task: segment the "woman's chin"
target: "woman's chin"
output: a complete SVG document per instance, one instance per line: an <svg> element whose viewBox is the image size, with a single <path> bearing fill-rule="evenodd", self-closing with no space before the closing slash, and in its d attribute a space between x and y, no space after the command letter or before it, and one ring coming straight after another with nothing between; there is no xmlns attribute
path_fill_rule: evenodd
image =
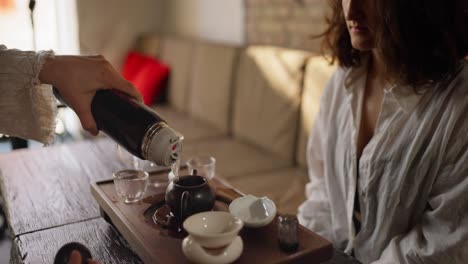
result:
<svg viewBox="0 0 468 264"><path fill-rule="evenodd" d="M374 48L373 41L367 39L357 38L352 38L351 41L351 43L354 49L361 51L368 51L373 49Z"/></svg>

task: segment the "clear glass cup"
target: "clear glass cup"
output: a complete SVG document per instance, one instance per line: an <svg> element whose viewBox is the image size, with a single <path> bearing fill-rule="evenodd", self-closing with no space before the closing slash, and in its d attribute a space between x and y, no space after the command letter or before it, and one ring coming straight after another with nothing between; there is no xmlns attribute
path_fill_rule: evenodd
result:
<svg viewBox="0 0 468 264"><path fill-rule="evenodd" d="M127 169L119 171L113 173L113 178L116 192L118 196L122 198L125 203L134 203L139 201L144 195L146 191L148 179L149 177L147 172L140 170Z"/></svg>
<svg viewBox="0 0 468 264"><path fill-rule="evenodd" d="M193 170L197 170L197 175L204 176L207 180L211 180L215 175L215 169L216 161L214 157L206 155L201 155L199 156L195 156L191 158L187 161L187 167L189 174L191 174Z"/></svg>
<svg viewBox="0 0 468 264"><path fill-rule="evenodd" d="M164 169L162 167L157 165L153 162L147 160L143 160L135 156L119 145L117 145L117 153L119 158L123 163L125 167L123 168L128 169L141 170L146 172L149 174L156 171ZM167 186L167 180L162 179L154 177L148 179L148 185L154 187Z"/></svg>

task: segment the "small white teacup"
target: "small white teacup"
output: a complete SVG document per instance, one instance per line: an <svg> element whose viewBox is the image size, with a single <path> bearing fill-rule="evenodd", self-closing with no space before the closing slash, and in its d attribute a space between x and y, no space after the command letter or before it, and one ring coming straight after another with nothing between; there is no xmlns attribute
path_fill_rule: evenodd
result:
<svg viewBox="0 0 468 264"><path fill-rule="evenodd" d="M254 228L266 226L272 222L276 215L277 210L274 202L266 197L261 197L261 198L251 195L247 195L242 197L237 198L230 203L229 208L230 213L243 221L245 226Z"/></svg>
<svg viewBox="0 0 468 264"><path fill-rule="evenodd" d="M218 248L230 245L237 236L243 225L243 221L227 212L217 211L208 211L206 212L198 213L191 216L186 219L183 224L184 228L193 239L204 248Z"/></svg>

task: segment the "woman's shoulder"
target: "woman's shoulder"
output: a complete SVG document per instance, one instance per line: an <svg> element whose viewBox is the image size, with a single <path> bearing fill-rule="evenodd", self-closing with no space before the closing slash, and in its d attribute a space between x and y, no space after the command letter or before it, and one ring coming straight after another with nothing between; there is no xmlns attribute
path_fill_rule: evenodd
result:
<svg viewBox="0 0 468 264"><path fill-rule="evenodd" d="M450 118L446 118L445 122L454 122L456 121L464 123L464 127L468 128L468 65L467 61L463 61L454 73L444 81L440 82L435 88L430 101L434 108L444 112L443 116L450 116Z"/></svg>
<svg viewBox="0 0 468 264"><path fill-rule="evenodd" d="M328 81L326 86L327 90L333 89L332 90L344 88L345 81L351 70L351 68L347 68L339 66L338 66L331 75L331 76Z"/></svg>
<svg viewBox="0 0 468 264"><path fill-rule="evenodd" d="M430 98L436 102L441 100L447 103L468 103L468 100L462 95L468 95L468 61L464 60L459 65L452 73L447 75L443 80L433 83L429 83L419 87L423 94L427 94L429 98Z"/></svg>
<svg viewBox="0 0 468 264"><path fill-rule="evenodd" d="M332 75L331 80L337 83L343 83L352 70L352 68L346 67L338 66Z"/></svg>
<svg viewBox="0 0 468 264"><path fill-rule="evenodd" d="M324 96L329 98L330 100L333 98L337 99L338 98L342 98L346 96L346 90L350 88L357 78L362 78L362 73L359 68L351 67L346 67L338 66L331 76L325 88Z"/></svg>
<svg viewBox="0 0 468 264"><path fill-rule="evenodd" d="M463 82L466 86L468 79L467 81L468 75L468 59L466 59L461 61L459 66L455 72L456 73L452 74L453 79L452 79L451 83L458 84L463 84L459 82Z"/></svg>
<svg viewBox="0 0 468 264"><path fill-rule="evenodd" d="M461 103L468 105L468 101L466 96L468 96L468 61L464 60L460 65L456 72L449 78L446 84L441 84L447 87L441 87L442 89L451 94L451 98L456 102Z"/></svg>
<svg viewBox="0 0 468 264"><path fill-rule="evenodd" d="M324 104L328 104L332 101L337 99L337 97L341 97L343 95L341 95L344 89L344 81L346 78L347 73L348 69L341 67L337 67L331 75L326 84L323 90L322 97L321 102L322 100L322 105Z"/></svg>

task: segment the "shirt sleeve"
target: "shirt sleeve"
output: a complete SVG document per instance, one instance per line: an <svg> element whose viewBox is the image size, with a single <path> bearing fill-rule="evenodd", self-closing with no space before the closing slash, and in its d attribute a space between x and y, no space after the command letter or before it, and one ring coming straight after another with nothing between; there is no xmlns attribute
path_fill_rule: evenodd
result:
<svg viewBox="0 0 468 264"><path fill-rule="evenodd" d="M376 264L399 263L407 264L412 263L445 263L458 264L467 263L468 257L468 140L466 136L468 132L468 124L466 114L468 110L468 104L454 102L450 110L453 114L448 120L444 134L447 141L445 151L441 153L442 165L439 170L438 176L434 182L429 197L426 209L420 221L408 232L394 237L386 247L378 260L371 263ZM460 95L454 95L455 101L465 101L468 93Z"/></svg>
<svg viewBox="0 0 468 264"><path fill-rule="evenodd" d="M327 84L324 90L320 103L320 109L317 115L309 137L307 149L307 154L308 170L310 182L306 186L306 201L298 208L298 219L301 224L316 233L328 239L333 241L331 232L331 212L329 198L327 192L324 170L324 157L325 139L327 132L327 118L331 101L332 90L335 89L335 80L337 73L335 73L331 80Z"/></svg>
<svg viewBox="0 0 468 264"><path fill-rule="evenodd" d="M56 111L56 101L50 85L41 84L38 77L41 70L42 66L48 58L53 58L55 54L51 51L42 51L38 52L28 51L22 51L14 49L8 49L4 46L0 44L0 133L23 138L35 140L46 144L50 143L54 137Z"/></svg>

